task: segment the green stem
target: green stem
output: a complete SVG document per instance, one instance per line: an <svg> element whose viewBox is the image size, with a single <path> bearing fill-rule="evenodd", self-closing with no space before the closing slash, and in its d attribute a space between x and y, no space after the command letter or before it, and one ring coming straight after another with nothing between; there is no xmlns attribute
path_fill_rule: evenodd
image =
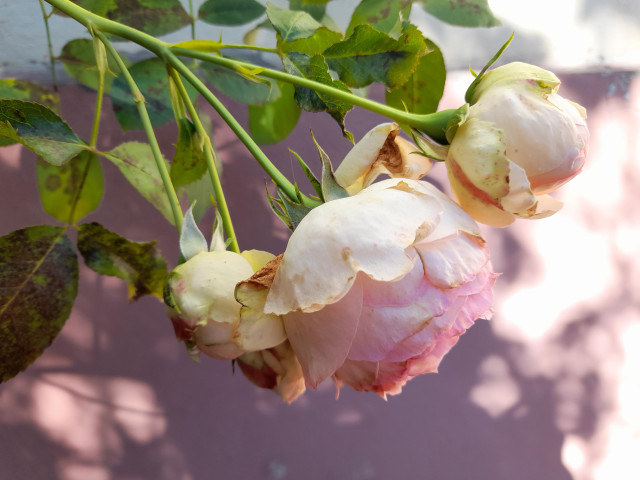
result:
<svg viewBox="0 0 640 480"><path fill-rule="evenodd" d="M101 116L102 104L103 100L105 83L104 72L99 72L99 83L97 93L95 110L94 111L94 117L90 141L90 146L94 148L96 147Z"/></svg>
<svg viewBox="0 0 640 480"><path fill-rule="evenodd" d="M274 48L258 46L258 45L231 44L230 44L222 44L220 48L223 49L243 49L248 50L265 52L272 53L279 53L279 50Z"/></svg>
<svg viewBox="0 0 640 480"><path fill-rule="evenodd" d="M99 127L100 123L102 106L105 84L105 70L100 68L100 62L96 57L96 62L98 67L99 81L96 97L96 105L94 111L94 116L90 141L90 146L92 151L89 155L80 180L78 188L76 189L72 203L72 207L67 221L67 225L71 225L73 220L80 196L88 175L90 169L92 165L92 156L96 150Z"/></svg>
<svg viewBox="0 0 640 480"><path fill-rule="evenodd" d="M116 61L121 72L130 89L146 134L151 148L154 159L163 183L172 210L175 226L180 234L183 219L182 212L177 195L171 181L167 167L157 142L145 104L144 98L133 78L127 69L121 58L103 33L94 28L94 32L103 43L106 48Z"/></svg>
<svg viewBox="0 0 640 480"><path fill-rule="evenodd" d="M82 8L68 0L45 0L50 4L67 14L88 28L94 28L102 32L107 32L132 41L146 48L171 65L190 83L195 87L214 108L228 124L249 150L266 172L283 191L293 200L297 200L294 186L270 161L248 134L215 96L210 91L170 50L168 44L140 31L94 14Z"/></svg>
<svg viewBox="0 0 640 480"><path fill-rule="evenodd" d="M168 51L168 44L148 34L117 22L97 15L77 5L69 0L45 0L45 1L74 19L89 29L91 25L99 31L113 34L132 41L154 53L162 59Z"/></svg>
<svg viewBox="0 0 640 480"><path fill-rule="evenodd" d="M57 84L55 69L55 59L53 53L50 31L48 20L50 14L47 14L44 5L43 0L40 0L40 4L45 25L46 34L48 46L49 57L53 88L56 93L58 89Z"/></svg>
<svg viewBox="0 0 640 480"><path fill-rule="evenodd" d="M191 22L191 38L195 40L195 19L196 21L193 11L193 5L192 0L189 0L189 14Z"/></svg>
<svg viewBox="0 0 640 480"><path fill-rule="evenodd" d="M99 30L113 34L132 41L146 48L161 58L166 61L167 55L171 51L178 55L199 59L224 66L236 70L240 67L247 69L258 69L262 70L258 75L304 87L335 97L349 103L383 115L398 122L415 128L423 132L439 143L447 143L444 131L448 122L455 114L456 110L451 109L429 114L417 114L393 108L355 95L318 82L272 69L266 69L250 64L202 52L175 47L170 49L170 45L140 31L94 14L76 5L69 0L45 0L49 3L86 26L93 23Z"/></svg>
<svg viewBox="0 0 640 480"><path fill-rule="evenodd" d="M433 139L441 143L447 143L444 132L448 121L454 115L455 109L445 110L430 114L417 114L394 108L353 94L306 78L293 75L285 72L262 67L244 62L203 52L176 47L170 48L174 54L213 63L236 71L241 69L250 70L259 70L256 75L289 83L317 91L390 118L400 123L408 125L422 131Z"/></svg>
<svg viewBox="0 0 640 480"><path fill-rule="evenodd" d="M273 164L251 137L217 98L202 82L196 75L192 72L175 56L170 52L165 56L165 60L181 74L205 99L217 112L244 144L265 171L290 199L297 201L296 191L293 185Z"/></svg>
<svg viewBox="0 0 640 480"><path fill-rule="evenodd" d="M169 72L174 81L180 95L181 96L198 134L202 136L205 140L204 151L207 167L212 183L216 200L223 224L227 237L231 239L230 249L237 253L241 253L234 230L222 186L215 163L214 150L211 141L200 120L197 112L193 104L190 99L179 74L175 69L170 68Z"/></svg>

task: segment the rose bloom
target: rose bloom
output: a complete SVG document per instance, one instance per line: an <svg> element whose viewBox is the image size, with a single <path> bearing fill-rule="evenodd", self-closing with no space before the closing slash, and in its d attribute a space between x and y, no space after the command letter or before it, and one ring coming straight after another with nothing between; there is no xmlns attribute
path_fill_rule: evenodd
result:
<svg viewBox="0 0 640 480"><path fill-rule="evenodd" d="M428 173L433 164L431 160L418 153L418 147L409 141L399 136L400 128L397 123L383 123L370 130L363 137L348 153L335 171L335 179L351 196L373 183L379 175L385 174L395 178L402 178L419 179Z"/></svg>
<svg viewBox="0 0 640 480"><path fill-rule="evenodd" d="M258 351L245 353L236 359L237 364L247 379L257 386L271 390L282 398L286 403L291 403L303 393L306 387L300 364L289 342L285 341L275 347Z"/></svg>
<svg viewBox="0 0 640 480"><path fill-rule="evenodd" d="M457 130L449 148L446 164L453 192L462 207L477 221L499 227L512 223L517 218L541 218L551 215L560 209L563 204L546 194L561 186L580 172L584 164L589 136L584 108L565 99L556 93L561 83L553 73L525 63L511 63L487 72L474 90L468 118Z"/></svg>
<svg viewBox="0 0 640 480"><path fill-rule="evenodd" d="M269 253L250 249L239 254L227 251L200 252L174 269L170 274L167 285L168 289L165 300L169 306L168 311L177 338L184 341L192 357L197 358L200 352L217 359L227 360L235 358L247 352L257 351L276 346L286 340L282 322L279 316L258 314L253 310L248 310L241 316L242 304L236 301L235 290L238 283L247 279L274 257Z"/></svg>
<svg viewBox="0 0 640 480"><path fill-rule="evenodd" d="M409 179L390 179L371 185L353 196L328 202L312 210L302 221L293 233L266 296L263 312L282 316L287 337L300 364L306 383L314 388L326 378L332 377L338 388L345 383L357 390L375 392L382 396L399 393L406 382L417 375L436 371L441 360L477 318L489 316L492 299L492 287L496 277L490 262L488 249L474 221L456 204L429 183Z"/></svg>

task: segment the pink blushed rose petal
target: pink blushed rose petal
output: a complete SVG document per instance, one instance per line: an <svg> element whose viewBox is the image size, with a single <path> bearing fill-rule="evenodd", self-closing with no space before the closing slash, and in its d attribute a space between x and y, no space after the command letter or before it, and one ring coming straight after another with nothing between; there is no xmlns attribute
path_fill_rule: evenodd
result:
<svg viewBox="0 0 640 480"><path fill-rule="evenodd" d="M362 288L357 281L348 294L337 303L331 304L318 311L310 313L305 313L297 311L291 312L283 317L285 330L292 347L301 365L305 379L309 385L314 388L325 379L329 377L346 359L354 337L356 333L362 305Z"/></svg>
<svg viewBox="0 0 640 480"><path fill-rule="evenodd" d="M303 376L302 369L288 340L284 342L274 347L254 352L248 352L237 358L237 362L244 375L254 384L259 387L272 390L277 394L287 403L291 403L305 391L305 382Z"/></svg>
<svg viewBox="0 0 640 480"><path fill-rule="evenodd" d="M341 368L335 373L334 377L338 389L345 383L357 391L373 392L385 399L387 394L395 395L400 393L404 385L409 378L406 374L407 370L406 364L398 363L386 363L347 360Z"/></svg>
<svg viewBox="0 0 640 480"><path fill-rule="evenodd" d="M374 392L382 396L400 393L407 381L419 374L436 371L442 358L477 318L489 315L495 276L489 258L488 249L475 223L464 211L430 184L412 179L382 181L372 185L350 198L332 201L318 207L302 220L291 238L267 298L266 309L283 315L286 334L299 361L307 384L313 387L332 375L338 387L346 384L358 390Z"/></svg>
<svg viewBox="0 0 640 480"><path fill-rule="evenodd" d="M472 93L469 115L456 131L447 155L446 164L453 191L461 206L478 221L500 227L510 224L516 217L532 219L543 218L556 212L562 204L553 204L543 197L546 193L556 190L578 174L584 166L589 138L585 108L565 99L556 93L561 83L553 73L531 65L515 62L490 70L483 75Z"/></svg>
<svg viewBox="0 0 640 480"><path fill-rule="evenodd" d="M388 180L373 185L354 196L328 202L310 212L292 234L265 304L265 312L281 315L293 310L314 311L339 300L349 291L357 273L361 271L377 281L393 281L403 277L413 268L414 260L404 250L415 241L417 233L423 234L434 229L438 223L442 208L435 196L419 195L396 187L410 180ZM383 195L379 190L385 186Z"/></svg>
<svg viewBox="0 0 640 480"><path fill-rule="evenodd" d="M484 241L479 237L474 237L462 232L456 235L433 242L422 242L415 246L423 262L425 272L430 282L437 287L446 288L456 287L473 280L476 274L488 261L488 251L484 248Z"/></svg>
<svg viewBox="0 0 640 480"><path fill-rule="evenodd" d="M429 373L436 373L441 362L444 356L455 346L459 339L459 335L448 337L443 337L435 344L433 348L427 350L420 356L414 357L408 361L408 375L411 377Z"/></svg>

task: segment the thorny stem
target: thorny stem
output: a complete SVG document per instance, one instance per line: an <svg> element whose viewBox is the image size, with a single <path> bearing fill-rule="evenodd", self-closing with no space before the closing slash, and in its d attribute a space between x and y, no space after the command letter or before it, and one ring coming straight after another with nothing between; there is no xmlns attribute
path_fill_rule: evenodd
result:
<svg viewBox="0 0 640 480"><path fill-rule="evenodd" d="M55 59L53 53L50 31L48 20L50 14L46 14L45 6L43 0L40 0L40 4L45 25L46 36L47 38L49 56L52 81L53 88L56 93L58 89L55 70Z"/></svg>
<svg viewBox="0 0 640 480"><path fill-rule="evenodd" d="M96 147L99 128L101 116L102 104L104 94L105 82L105 73L101 71L99 73L99 83L97 93L96 102L96 106L94 112L94 117L90 141L90 146L94 148Z"/></svg>
<svg viewBox="0 0 640 480"><path fill-rule="evenodd" d="M222 220L227 237L231 239L230 250L240 254L240 250L232 223L231 218L225 198L221 183L215 163L214 152L213 146L210 139L201 122L194 106L190 99L179 74L175 69L170 68L169 72L175 84L187 110L198 133L204 140L204 153L208 171L212 183L217 204Z"/></svg>
<svg viewBox="0 0 640 480"><path fill-rule="evenodd" d="M166 59L205 99L211 105L245 145L250 152L266 172L273 180L293 201L297 201L297 197L295 189L293 185L273 164L250 136L211 91L201 82L199 78L184 65L179 59L169 52Z"/></svg>
<svg viewBox="0 0 640 480"><path fill-rule="evenodd" d="M175 225L180 234L183 219L182 212L177 195L171 181L167 167L157 142L145 104L144 98L135 82L121 58L106 37L99 29L94 27L94 33L102 41L106 48L116 61L121 72L130 89L146 134L151 148L154 159L163 183L171 208Z"/></svg>
<svg viewBox="0 0 640 480"><path fill-rule="evenodd" d="M253 155L266 172L283 191L293 200L297 200L295 188L287 178L276 168L253 140L218 99L212 93L169 49L169 45L145 33L119 23L94 14L82 8L68 0L45 0L50 4L67 14L88 28L93 28L99 31L114 34L137 43L155 54L160 58L174 67L187 81L193 85L214 108L228 124ZM303 196L304 201L313 202L307 199Z"/></svg>
<svg viewBox="0 0 640 480"><path fill-rule="evenodd" d="M228 124L253 155L266 172L290 199L296 201L297 197L294 186L271 162L248 134L213 94L175 55L179 55L214 63L234 70L243 69L256 70L258 75L312 89L360 107L364 108L420 130L438 142L446 143L444 132L447 123L455 114L456 110L445 110L431 114L416 114L393 108L355 95L315 81L272 69L267 69L227 58L188 49L174 47L143 32L97 15L82 8L69 0L45 0L49 3L87 27L92 27L102 32L113 34L132 41L147 49L172 66L207 100ZM304 197L305 203L312 201Z"/></svg>
<svg viewBox="0 0 640 480"><path fill-rule="evenodd" d="M260 46L256 45L232 44L222 44L220 48L231 49L241 49L257 51L272 53L279 53L278 49L267 47Z"/></svg>
<svg viewBox="0 0 640 480"><path fill-rule="evenodd" d="M104 94L105 80L105 72L99 68L99 81L96 99L96 106L94 112L94 117L90 141L90 147L94 150L96 149L102 106L102 102ZM92 165L92 157L90 156L88 159L83 171L81 180L79 184L80 186L75 192L71 210L69 216L68 222L69 226L72 222L81 192L87 178L90 169ZM93 153L88 154L93 156Z"/></svg>
<svg viewBox="0 0 640 480"><path fill-rule="evenodd" d="M177 55L193 58L212 63L237 71L241 69L257 71L255 75L273 79L312 89L387 117L420 130L436 141L446 143L445 130L448 122L457 110L452 109L444 110L430 114L417 114L394 108L353 94L306 78L293 75L285 72L262 67L244 62L208 53L177 47L171 47L171 51Z"/></svg>
<svg viewBox="0 0 640 480"><path fill-rule="evenodd" d="M358 96L315 81L272 69L265 69L257 66L207 53L182 48L174 47L151 36L135 29L96 15L76 5L69 0L45 0L86 26L91 22L100 30L128 39L146 48L164 60L170 51L177 55L195 58L214 63L236 70L239 68L259 71L256 75L262 76L309 88L385 116L419 130L438 142L447 143L444 133L445 128L449 120L456 115L456 110L451 109L429 114L417 114L393 108Z"/></svg>

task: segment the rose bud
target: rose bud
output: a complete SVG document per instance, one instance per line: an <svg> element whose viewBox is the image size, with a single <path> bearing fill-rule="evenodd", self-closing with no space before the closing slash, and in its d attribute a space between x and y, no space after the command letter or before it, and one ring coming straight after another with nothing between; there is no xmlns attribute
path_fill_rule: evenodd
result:
<svg viewBox="0 0 640 480"><path fill-rule="evenodd" d="M373 128L350 150L335 172L336 181L352 195L367 187L381 174L386 174L392 177L419 179L428 173L432 166L432 161L419 153L418 147L402 137L397 136L400 131L399 126L394 123L384 123Z"/></svg>
<svg viewBox="0 0 640 480"><path fill-rule="evenodd" d="M459 126L452 140L446 160L447 169L453 192L461 206L477 221L499 227L512 223L517 218L541 218L551 215L560 209L563 204L546 194L558 188L580 172L584 164L589 136L584 108L565 99L556 93L561 83L554 74L537 67L521 63L512 63L487 72L472 93L469 115L465 122Z"/></svg>
<svg viewBox="0 0 640 480"><path fill-rule="evenodd" d="M236 284L252 276L254 272L274 257L270 253L251 250L239 254L227 251L200 252L172 271L168 280L168 291L165 298L177 338L186 342L192 356L197 357L200 351L216 359L233 359L246 352L259 350L276 346L286 339L281 319L274 315L253 315L241 318L241 305L234 296Z"/></svg>
<svg viewBox="0 0 640 480"><path fill-rule="evenodd" d="M286 403L291 403L305 391L305 383L301 367L288 341L286 341L275 347L254 352L245 353L235 360L245 376L255 385L266 389L270 389L280 396Z"/></svg>
<svg viewBox="0 0 640 480"><path fill-rule="evenodd" d="M375 392L382 396L399 393L406 382L417 375L436 371L441 359L478 317L490 315L493 283L496 277L489 260L489 252L475 222L455 203L428 183L409 179L389 179L372 185L353 196L328 202L312 210L300 223L292 235L267 295L264 312L282 315L287 336L300 363L307 384L313 387L332 376L338 387L345 383L358 390Z"/></svg>

